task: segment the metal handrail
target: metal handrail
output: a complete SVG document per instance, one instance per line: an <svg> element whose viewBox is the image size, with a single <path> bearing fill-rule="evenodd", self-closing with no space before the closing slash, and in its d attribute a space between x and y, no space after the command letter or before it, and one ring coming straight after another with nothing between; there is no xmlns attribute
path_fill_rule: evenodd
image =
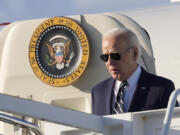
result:
<svg viewBox="0 0 180 135"><path fill-rule="evenodd" d="M63 108L64 107L58 107L45 103L29 100L0 93L0 110L4 112L7 112L20 115L29 117L49 122L52 122L56 124L61 124L67 126L89 130L95 132L101 133L103 130L103 122L104 118L101 117L103 116L99 116L81 112ZM112 119L111 119L112 121L114 120Z"/></svg>
<svg viewBox="0 0 180 135"><path fill-rule="evenodd" d="M176 89L178 90L173 91L169 99L168 106L166 110L165 118L164 119L163 124L163 128L161 134L162 135L168 135L168 131L170 126L171 121L174 110L175 105L177 97L180 93L180 89Z"/></svg>
<svg viewBox="0 0 180 135"><path fill-rule="evenodd" d="M6 114L0 113L0 121L2 121L13 125L16 126L27 129L33 132L37 135L44 135L43 132L39 129L40 128L35 125L35 124L22 120L15 117L10 116Z"/></svg>

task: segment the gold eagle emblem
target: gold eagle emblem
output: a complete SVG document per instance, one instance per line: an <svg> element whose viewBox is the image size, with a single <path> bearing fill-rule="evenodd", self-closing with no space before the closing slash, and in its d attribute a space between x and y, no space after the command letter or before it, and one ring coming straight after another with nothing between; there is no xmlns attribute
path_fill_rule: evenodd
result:
<svg viewBox="0 0 180 135"><path fill-rule="evenodd" d="M56 65L56 67L58 70L62 70L65 66L68 67L69 67L69 62L70 64L71 60L74 56L74 52L71 52L71 53L68 59L67 58L69 51L69 49L71 42L70 38L69 40L65 42L64 40L59 39L55 39L56 41L52 43L54 44L50 45L50 43L46 43L46 45L48 48L49 54L51 58L51 61L47 62L50 63L47 65L53 66L51 65ZM63 37L61 36L60 36L61 38Z"/></svg>

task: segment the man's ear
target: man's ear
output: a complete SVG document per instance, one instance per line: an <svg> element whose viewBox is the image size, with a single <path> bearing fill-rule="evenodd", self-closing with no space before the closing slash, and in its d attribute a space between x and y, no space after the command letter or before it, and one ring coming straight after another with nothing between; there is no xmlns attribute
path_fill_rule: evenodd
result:
<svg viewBox="0 0 180 135"><path fill-rule="evenodd" d="M137 61L139 53L139 51L137 47L134 47L134 60Z"/></svg>

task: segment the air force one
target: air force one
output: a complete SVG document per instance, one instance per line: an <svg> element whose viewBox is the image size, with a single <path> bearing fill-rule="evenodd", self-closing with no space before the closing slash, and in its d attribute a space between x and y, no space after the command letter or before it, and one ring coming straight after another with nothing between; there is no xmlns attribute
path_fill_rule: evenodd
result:
<svg viewBox="0 0 180 135"><path fill-rule="evenodd" d="M14 22L8 25L0 31L0 111L0 134L3 135L94 135L165 135L180 135L180 111L179 107L174 109L175 100L180 92L180 52L180 3L176 2L165 5L148 8L126 11L119 13L88 14L71 16L21 21ZM119 114L120 115L98 116L91 114L91 88L98 82L110 76L104 65L104 63L100 61L99 56L101 52L101 38L103 33L115 27L126 27L134 32L137 36L141 45L141 56L138 63L145 68L148 72L166 77L170 79L175 83L176 91L171 95L167 109Z"/></svg>

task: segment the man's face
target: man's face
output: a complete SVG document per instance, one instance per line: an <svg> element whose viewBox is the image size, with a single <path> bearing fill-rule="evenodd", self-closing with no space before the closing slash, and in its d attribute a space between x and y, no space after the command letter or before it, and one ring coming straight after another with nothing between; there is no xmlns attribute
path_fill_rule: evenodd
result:
<svg viewBox="0 0 180 135"><path fill-rule="evenodd" d="M118 53L121 55L121 59L119 60L115 60L109 57L107 62L105 62L106 66L113 78L121 81L127 80L132 74L136 69L137 67L137 65L136 61L138 57L138 51L137 47L130 47L130 45L127 45L127 43L124 39L120 38L117 40L116 38L112 37L106 37L108 38L104 38L102 42L102 48L103 54L107 54L109 55L112 53ZM129 48L131 49L128 49Z"/></svg>

